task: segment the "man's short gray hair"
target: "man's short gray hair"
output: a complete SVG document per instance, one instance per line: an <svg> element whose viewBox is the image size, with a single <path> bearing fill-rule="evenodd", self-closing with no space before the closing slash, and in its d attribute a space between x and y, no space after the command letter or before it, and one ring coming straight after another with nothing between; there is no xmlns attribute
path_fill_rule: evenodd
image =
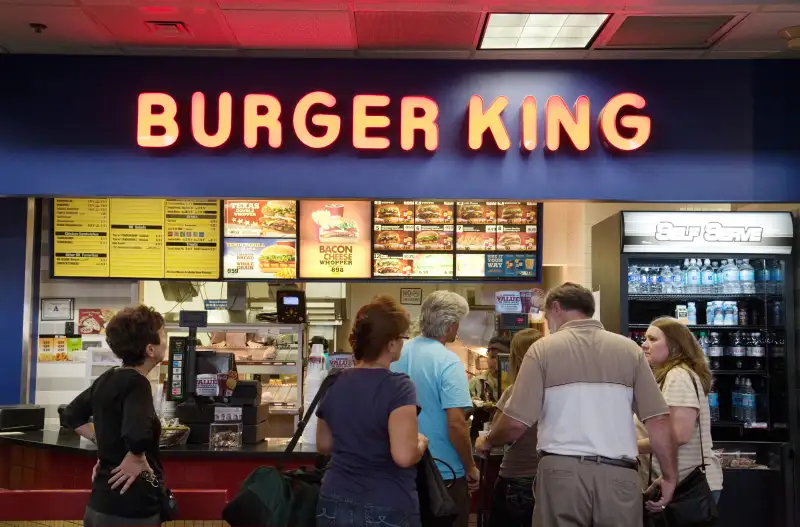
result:
<svg viewBox="0 0 800 527"><path fill-rule="evenodd" d="M445 336L449 327L461 321L469 312L468 302L461 296L456 293L448 291L436 291L428 296L421 306L420 323L420 329L423 336L433 339L441 339Z"/></svg>

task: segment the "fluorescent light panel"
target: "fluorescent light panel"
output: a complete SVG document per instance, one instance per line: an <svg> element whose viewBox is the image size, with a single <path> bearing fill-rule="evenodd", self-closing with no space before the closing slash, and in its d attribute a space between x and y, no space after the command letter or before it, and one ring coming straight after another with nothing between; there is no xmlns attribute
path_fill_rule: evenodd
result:
<svg viewBox="0 0 800 527"><path fill-rule="evenodd" d="M610 14L490 14L489 19L479 49L586 49Z"/></svg>

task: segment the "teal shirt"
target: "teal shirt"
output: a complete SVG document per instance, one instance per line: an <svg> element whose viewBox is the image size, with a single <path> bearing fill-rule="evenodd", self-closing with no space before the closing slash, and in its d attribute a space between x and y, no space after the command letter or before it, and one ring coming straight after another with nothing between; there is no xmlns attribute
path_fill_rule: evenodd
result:
<svg viewBox="0 0 800 527"><path fill-rule="evenodd" d="M421 407L419 418L419 432L429 438L429 449L433 457L446 462L452 469L437 461L437 465L444 480L465 477L465 470L455 449L449 439L446 410L453 408L472 409L472 404L464 365L456 354L437 341L422 337L417 337L405 343L400 359L391 365L391 370L395 372L406 373L415 384L418 403Z"/></svg>

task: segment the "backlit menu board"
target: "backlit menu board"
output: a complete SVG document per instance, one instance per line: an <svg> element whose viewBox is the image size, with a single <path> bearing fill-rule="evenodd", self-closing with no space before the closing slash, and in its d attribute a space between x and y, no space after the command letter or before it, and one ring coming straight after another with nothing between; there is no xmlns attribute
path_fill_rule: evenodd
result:
<svg viewBox="0 0 800 527"><path fill-rule="evenodd" d="M445 201L375 201L373 207L373 277L380 278L412 277L417 278L453 278L454 220L454 203Z"/></svg>
<svg viewBox="0 0 800 527"><path fill-rule="evenodd" d="M371 201L331 200L305 200L299 202L299 244L300 248L299 269L299 278L344 279L359 279L370 278L371 274L370 246L371 242L370 230L371 226Z"/></svg>
<svg viewBox="0 0 800 527"><path fill-rule="evenodd" d="M219 278L220 244L220 202L216 200L108 198L55 198L53 213L53 277L171 279L213 280Z"/></svg>
<svg viewBox="0 0 800 527"><path fill-rule="evenodd" d="M533 279L537 278L538 260L538 203L534 202L456 202L456 277L484 278Z"/></svg>
<svg viewBox="0 0 800 527"><path fill-rule="evenodd" d="M224 238L297 238L297 202L292 200L224 200Z"/></svg>

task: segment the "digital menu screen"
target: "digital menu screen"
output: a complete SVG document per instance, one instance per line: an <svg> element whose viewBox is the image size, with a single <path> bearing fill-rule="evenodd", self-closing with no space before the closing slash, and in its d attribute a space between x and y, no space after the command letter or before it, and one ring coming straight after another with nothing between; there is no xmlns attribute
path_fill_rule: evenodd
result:
<svg viewBox="0 0 800 527"><path fill-rule="evenodd" d="M334 200L304 200L299 202L299 243L300 247L299 278L344 279L362 279L371 277L371 225L372 203L368 201Z"/></svg>
<svg viewBox="0 0 800 527"><path fill-rule="evenodd" d="M238 238L224 240L223 269L224 277L228 279L295 279L297 275L296 241L284 239Z"/></svg>
<svg viewBox="0 0 800 527"><path fill-rule="evenodd" d="M395 278L400 277L423 278L446 278L454 276L454 265L453 252L455 245L454 202L440 201L375 201L373 205L373 276L377 278Z"/></svg>
<svg viewBox="0 0 800 527"><path fill-rule="evenodd" d="M535 202L456 202L456 277L464 278L537 279L538 266L538 224L539 204Z"/></svg>
<svg viewBox="0 0 800 527"><path fill-rule="evenodd" d="M289 200L224 200L224 237L229 238L297 238L297 202Z"/></svg>
<svg viewBox="0 0 800 527"><path fill-rule="evenodd" d="M214 280L220 278L220 202L216 200L138 198L56 198L53 202L53 277L171 279Z"/></svg>

